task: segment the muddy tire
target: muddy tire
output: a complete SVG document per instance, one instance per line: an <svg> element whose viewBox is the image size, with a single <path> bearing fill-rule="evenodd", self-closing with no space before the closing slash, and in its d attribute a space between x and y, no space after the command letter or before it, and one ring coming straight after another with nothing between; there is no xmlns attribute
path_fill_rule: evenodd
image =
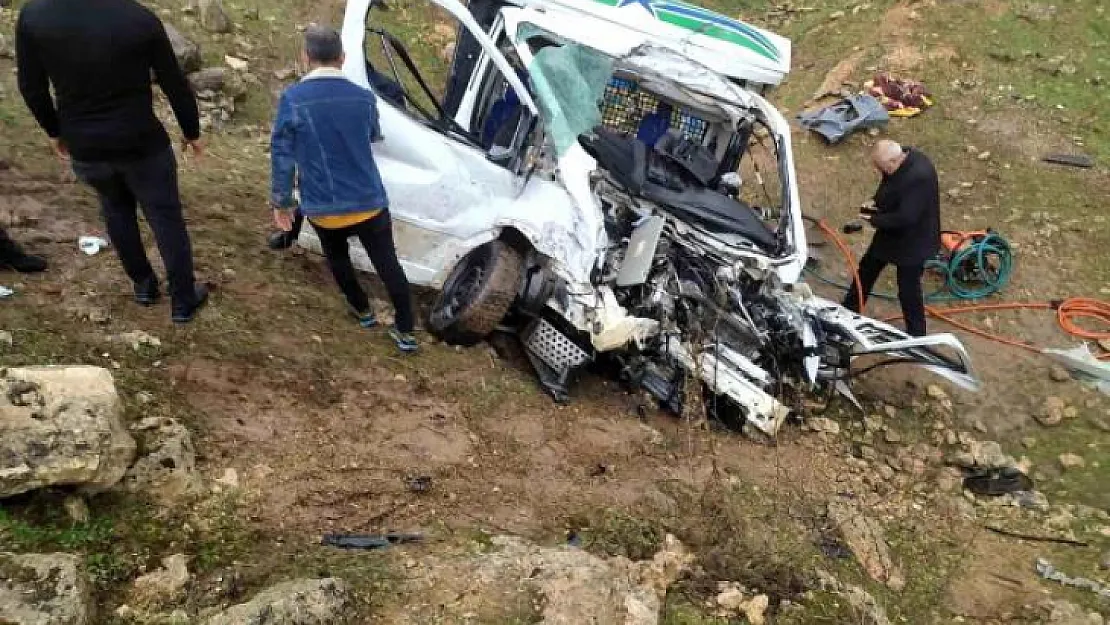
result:
<svg viewBox="0 0 1110 625"><path fill-rule="evenodd" d="M517 296L523 269L523 258L503 241L492 241L473 250L456 264L433 305L428 326L431 332L443 341L453 345L470 346L476 344L492 333L511 308Z"/></svg>

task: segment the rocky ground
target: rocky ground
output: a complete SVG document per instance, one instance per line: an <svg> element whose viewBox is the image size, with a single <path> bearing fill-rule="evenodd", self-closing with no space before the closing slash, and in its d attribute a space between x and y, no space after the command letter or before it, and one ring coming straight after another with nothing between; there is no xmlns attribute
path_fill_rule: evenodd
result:
<svg viewBox="0 0 1110 625"><path fill-rule="evenodd" d="M16 94L10 52L15 7L0 8L0 218L9 232L54 263L45 276L0 275L15 292L0 310L0 623L605 623L687 625L738 623L1103 623L1110 608L1110 400L1038 357L965 335L987 388L979 394L961 393L919 373L892 370L862 379L856 388L865 409L813 400L802 424L790 424L775 441L753 441L695 420L678 420L592 376L581 381L569 407L552 406L511 347L460 350L432 342L414 359L397 359L384 336L350 327L321 261L300 252L265 253L268 120L276 90L294 78L297 29L311 20L338 22L340 3L156 1L201 101L212 147L205 162L182 161L182 185L201 275L216 286L212 304L190 328L172 327L165 308L137 309L111 252L87 256L76 250L77 236L102 233L94 200L54 163ZM1103 208L1110 189L1110 119L1105 112L1108 36L1104 6L1094 0L1055 5L1015 0L898 3L835 0L815 6L715 0L713 7L769 26L795 40L795 73L774 98L793 113L816 93L855 87L879 68L926 80L939 103L920 118L892 122L883 134L926 149L940 165L947 228L995 226L1017 246L1019 262L1007 299L1038 300L1110 292L1110 234ZM795 141L805 209L834 223L849 219L875 183L863 162L873 136L859 136L833 149L798 131ZM413 2L382 17L441 78L451 30ZM975 326L1052 347L1074 344L1042 312L970 316ZM997 497L976 495L963 487L965 474L1018 466L1034 480L1027 491ZM420 532L422 541L377 551L348 551L320 545L323 534ZM1084 152L1099 164L1088 171L1041 164L1047 151ZM833 253L817 247L829 274L845 276ZM877 301L871 314L894 314L894 307Z"/></svg>

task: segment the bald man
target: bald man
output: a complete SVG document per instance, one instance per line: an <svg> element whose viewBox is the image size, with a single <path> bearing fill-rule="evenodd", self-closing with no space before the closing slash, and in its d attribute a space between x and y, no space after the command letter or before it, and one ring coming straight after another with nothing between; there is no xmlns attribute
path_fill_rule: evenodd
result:
<svg viewBox="0 0 1110 625"><path fill-rule="evenodd" d="M935 168L926 155L914 148L904 148L891 140L882 140L874 148L871 161L883 178L874 196L874 209L865 210L860 216L876 229L872 242L859 264L858 271L865 302L886 265L895 265L897 272L898 295L908 335L917 336L926 335L926 318L921 284L925 263L937 254L940 242L939 182ZM843 304L849 309L859 313L859 284L853 283Z"/></svg>

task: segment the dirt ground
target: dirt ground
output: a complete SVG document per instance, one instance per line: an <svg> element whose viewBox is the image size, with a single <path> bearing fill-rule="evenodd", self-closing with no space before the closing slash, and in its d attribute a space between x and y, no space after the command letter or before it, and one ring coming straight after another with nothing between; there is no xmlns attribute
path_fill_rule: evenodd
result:
<svg viewBox="0 0 1110 625"><path fill-rule="evenodd" d="M859 381L862 414L842 402L806 415L836 419L840 434L814 433L792 424L771 444L673 417L595 375L576 385L570 406L558 407L540 392L526 366L485 346L462 350L427 340L421 355L397 358L381 331L364 332L349 321L321 260L301 252L273 253L262 249L267 230L265 126L271 91L281 86L269 74L288 65L292 28L276 36L245 32L257 46L251 65L264 82L232 127L214 136L207 161L183 163L182 184L200 275L216 286L212 302L192 327L173 327L165 306L145 310L130 303L128 283L110 251L87 257L76 249L77 236L102 233L92 195L66 179L18 102L10 73L0 73L0 190L0 220L12 236L52 261L43 276L0 275L17 293L0 304L0 326L15 337L0 364L90 363L114 369L133 419L155 413L180 418L196 436L201 473L213 480L234 469L240 486L236 517L256 538L239 559L204 572L212 580L243 569L261 584L272 543L309 545L328 532L421 531L433 544L400 552L395 559L433 560L440 553L465 548L476 534L505 533L558 544L575 530L597 551L649 553L663 530L676 533L699 552L699 569L679 586L670 603L704 617L667 623L716 623L704 608L718 581L743 580L774 595L773 615L787 618L781 600L810 605L811 622L847 622L817 619L816 599L806 604L808 573L822 567L868 587L901 622L1036 622L1027 609L1050 593L1090 602L1037 579L1031 564L1040 555L1094 577L1099 550L1110 547L1105 521L1079 519L1065 527L1092 545L1084 550L1011 539L982 530L983 520L999 511L942 486L943 456L959 447L944 441L945 433L1000 441L1006 452L1029 461L1038 485L1056 504L1110 509L1110 436L1097 426L1110 416L1110 401L1077 383L1053 381L1045 359L958 332L972 353L984 388L976 393L959 391L915 370L889 369ZM1017 246L1020 262L1006 297L1031 300L1103 293L1109 284L1108 225L1099 221L1110 186L1105 164L1087 172L1060 171L1035 162L1045 151L1074 149L1073 128L1063 129L1053 110L1033 110L1008 100L993 106L992 62L964 38L930 36L958 10L982 12L989 20L1009 20L1013 3L994 0L978 8L944 2L829 4L846 15L820 22L808 13L782 26L796 39L798 72L779 94L784 107L801 105L823 83L861 83L872 67L923 73L945 97L923 119L893 122L886 134L929 150L941 171L945 203L945 223L963 227L996 226ZM850 219L877 182L864 164L870 136L831 149L799 131L794 140L805 209L837 223ZM829 548L826 503L840 499L861 506L882 523L909 582L904 593L889 592ZM976 326L1041 345L1074 345L1043 311L969 317ZM335 6L276 5L273 16L282 26L335 16ZM1051 430L1034 420L1051 395L1075 409L1073 418ZM110 337L140 329L162 339L158 350L137 352ZM406 600L403 581L371 602L386 613ZM1088 459L1084 469L1061 471L1057 456L1076 450ZM831 247L822 247L829 273L846 277ZM108 605L118 604L122 582L110 582L101 592ZM897 315L896 304L875 300L870 315ZM949 85L957 77L983 83L972 93ZM939 384L953 405L947 410L928 388ZM885 419L884 430L866 431L864 417ZM856 235L852 249L861 254L867 240ZM815 286L819 292L839 299L836 288ZM206 37L206 50L227 43Z"/></svg>

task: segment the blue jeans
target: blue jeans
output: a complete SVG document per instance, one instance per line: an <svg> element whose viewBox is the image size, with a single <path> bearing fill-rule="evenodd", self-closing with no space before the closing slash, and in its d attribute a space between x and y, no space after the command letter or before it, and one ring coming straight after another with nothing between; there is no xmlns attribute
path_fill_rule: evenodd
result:
<svg viewBox="0 0 1110 625"><path fill-rule="evenodd" d="M137 209L139 205L153 233L166 270L173 310L188 310L197 305L192 250L179 196L175 157L172 149L168 148L153 155L134 161L73 162L73 170L79 179L96 190L101 204L102 214L111 243L137 292L150 292L158 289L158 279L146 255L137 220Z"/></svg>

